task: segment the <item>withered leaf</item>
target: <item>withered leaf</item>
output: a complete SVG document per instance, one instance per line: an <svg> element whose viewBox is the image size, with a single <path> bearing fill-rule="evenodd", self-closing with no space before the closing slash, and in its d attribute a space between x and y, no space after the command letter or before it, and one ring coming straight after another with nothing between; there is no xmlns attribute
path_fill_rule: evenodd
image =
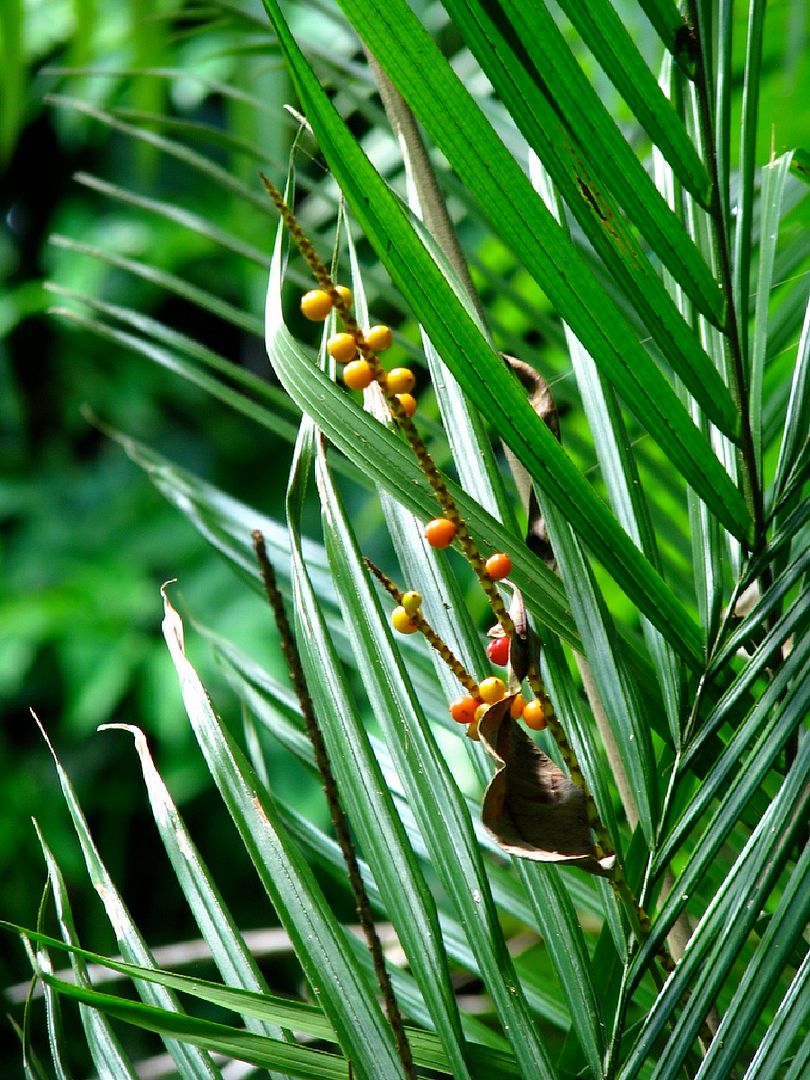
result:
<svg viewBox="0 0 810 1080"><path fill-rule="evenodd" d="M509 715L514 694L489 708L479 724L480 741L496 762L497 771L484 796L482 818L484 826L504 850L518 857L541 862L574 865L597 876L612 877L616 855L597 858L587 819L585 795L552 761Z"/></svg>
<svg viewBox="0 0 810 1080"><path fill-rule="evenodd" d="M503 358L526 390L529 404L559 442L561 438L558 411L549 387L543 376L529 364L511 355L502 354ZM542 515L540 511L528 473L521 464L509 460L524 502L528 509L527 546L544 561L550 570L556 570L556 563Z"/></svg>

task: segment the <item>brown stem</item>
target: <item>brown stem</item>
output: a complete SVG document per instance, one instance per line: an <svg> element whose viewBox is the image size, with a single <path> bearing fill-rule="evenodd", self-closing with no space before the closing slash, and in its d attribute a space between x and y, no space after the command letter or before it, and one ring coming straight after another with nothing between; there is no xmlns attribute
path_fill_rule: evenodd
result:
<svg viewBox="0 0 810 1080"><path fill-rule="evenodd" d="M412 617L414 624L444 661L459 681L472 696L478 698L478 684L472 675L468 673L461 662L443 640L424 618L420 612ZM367 567L396 602L401 605L404 594L397 587L389 577L368 558L364 556L364 562Z"/></svg>
<svg viewBox="0 0 810 1080"><path fill-rule="evenodd" d="M416 1080L417 1076L403 1022L386 967L381 943L375 927L371 906L363 883L346 816L342 806L336 781L331 768L325 743L318 724L311 696L308 690L300 657L261 531L255 530L251 536L267 599L273 613L292 684L305 720L308 735L314 750L316 765L321 778L335 834L345 862L360 921L367 940L374 967L405 1075L411 1080Z"/></svg>

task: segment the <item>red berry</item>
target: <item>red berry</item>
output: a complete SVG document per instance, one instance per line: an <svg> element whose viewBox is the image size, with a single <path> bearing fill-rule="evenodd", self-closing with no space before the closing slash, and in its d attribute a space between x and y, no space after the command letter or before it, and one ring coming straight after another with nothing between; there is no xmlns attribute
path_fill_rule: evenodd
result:
<svg viewBox="0 0 810 1080"><path fill-rule="evenodd" d="M490 640L486 649L487 654L491 662L499 666L506 666L508 661L509 653L509 639L505 636L500 636Z"/></svg>

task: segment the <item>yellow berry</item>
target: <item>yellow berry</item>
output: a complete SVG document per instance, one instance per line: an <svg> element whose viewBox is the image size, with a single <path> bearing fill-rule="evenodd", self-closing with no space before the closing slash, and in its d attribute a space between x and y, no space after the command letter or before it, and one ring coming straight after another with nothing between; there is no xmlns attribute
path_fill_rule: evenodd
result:
<svg viewBox="0 0 810 1080"><path fill-rule="evenodd" d="M535 699L526 704L522 714L522 719L530 729L539 731L546 727L546 719L543 707L539 700Z"/></svg>
<svg viewBox="0 0 810 1080"><path fill-rule="evenodd" d="M452 542L457 530L456 526L453 522L446 518L438 518L431 521L426 525L424 535L430 545L435 548L447 548Z"/></svg>
<svg viewBox="0 0 810 1080"><path fill-rule="evenodd" d="M362 390L368 387L372 382L374 378L372 369L369 363L363 359L350 362L345 368L343 374L343 379L345 383L350 389L357 390Z"/></svg>
<svg viewBox="0 0 810 1080"><path fill-rule="evenodd" d="M365 341L369 348L376 352L380 352L389 348L393 341L393 337L391 329L385 325L377 325L372 327L365 335Z"/></svg>
<svg viewBox="0 0 810 1080"><path fill-rule="evenodd" d="M407 417L412 417L417 409L417 401L410 393L401 393L395 395Z"/></svg>
<svg viewBox="0 0 810 1080"><path fill-rule="evenodd" d="M356 343L352 335L342 332L334 335L330 338L327 344L327 352L339 363L346 363L353 359L357 353Z"/></svg>
<svg viewBox="0 0 810 1080"><path fill-rule="evenodd" d="M524 697L521 693L517 693L512 702L510 709L510 716L515 720L519 719L522 715L527 703Z"/></svg>
<svg viewBox="0 0 810 1080"><path fill-rule="evenodd" d="M401 603L403 609L410 615L415 615L418 613L422 603L422 595L416 591L408 591L402 596Z"/></svg>
<svg viewBox="0 0 810 1080"><path fill-rule="evenodd" d="M467 696L452 703L449 708L452 718L457 722L464 724L468 724L473 722L476 710L481 702L478 699L470 696Z"/></svg>
<svg viewBox="0 0 810 1080"><path fill-rule="evenodd" d="M479 724L485 715L488 710L490 706L487 704L480 704L476 710L474 716L474 723Z"/></svg>
<svg viewBox="0 0 810 1080"><path fill-rule="evenodd" d="M392 393L399 394L409 393L413 390L415 383L415 377L412 371L407 368L394 368L387 374L387 384Z"/></svg>
<svg viewBox="0 0 810 1080"><path fill-rule="evenodd" d="M496 553L489 557L486 561L485 567L487 575L492 581L497 581L507 577L511 573L512 565L510 557L504 553Z"/></svg>
<svg viewBox="0 0 810 1080"><path fill-rule="evenodd" d="M332 297L325 290L317 289L307 292L300 301L300 308L303 315L311 321L324 321L333 307Z"/></svg>
<svg viewBox="0 0 810 1080"><path fill-rule="evenodd" d="M353 299L351 290L347 287L343 285L336 285L336 291L340 296L346 307L350 307Z"/></svg>
<svg viewBox="0 0 810 1080"><path fill-rule="evenodd" d="M504 682L500 679L496 677L490 677L483 680L479 685L478 690L480 699L489 706L503 699L506 692L506 688Z"/></svg>
<svg viewBox="0 0 810 1080"><path fill-rule="evenodd" d="M473 741L480 742L479 722L478 715L481 709L477 710L475 719L470 723L465 732L466 737L467 737Z"/></svg>
<svg viewBox="0 0 810 1080"><path fill-rule="evenodd" d="M399 606L392 611L391 621L394 628L397 632L404 634L412 634L419 628L405 607Z"/></svg>

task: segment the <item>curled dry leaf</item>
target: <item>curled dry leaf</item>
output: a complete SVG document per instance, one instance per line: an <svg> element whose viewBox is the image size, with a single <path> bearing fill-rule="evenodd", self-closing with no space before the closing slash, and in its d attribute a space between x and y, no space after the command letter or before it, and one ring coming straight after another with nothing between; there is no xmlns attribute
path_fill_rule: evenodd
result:
<svg viewBox="0 0 810 1080"><path fill-rule="evenodd" d="M529 404L559 442L560 434L558 411L547 382L537 370L525 362L513 356L502 354L504 360L526 390ZM528 509L527 546L544 561L550 570L556 570L556 563L547 532L528 474L522 465L513 466L516 482L522 490L521 494ZM515 467L520 471L519 476L515 471Z"/></svg>
<svg viewBox="0 0 810 1080"><path fill-rule="evenodd" d="M485 827L504 850L518 857L542 862L574 865L597 876L612 877L616 855L597 858L588 823L584 792L563 773L510 716L510 707L515 695L511 695L489 708L479 724L479 740L496 762L497 771L484 796L482 819Z"/></svg>

